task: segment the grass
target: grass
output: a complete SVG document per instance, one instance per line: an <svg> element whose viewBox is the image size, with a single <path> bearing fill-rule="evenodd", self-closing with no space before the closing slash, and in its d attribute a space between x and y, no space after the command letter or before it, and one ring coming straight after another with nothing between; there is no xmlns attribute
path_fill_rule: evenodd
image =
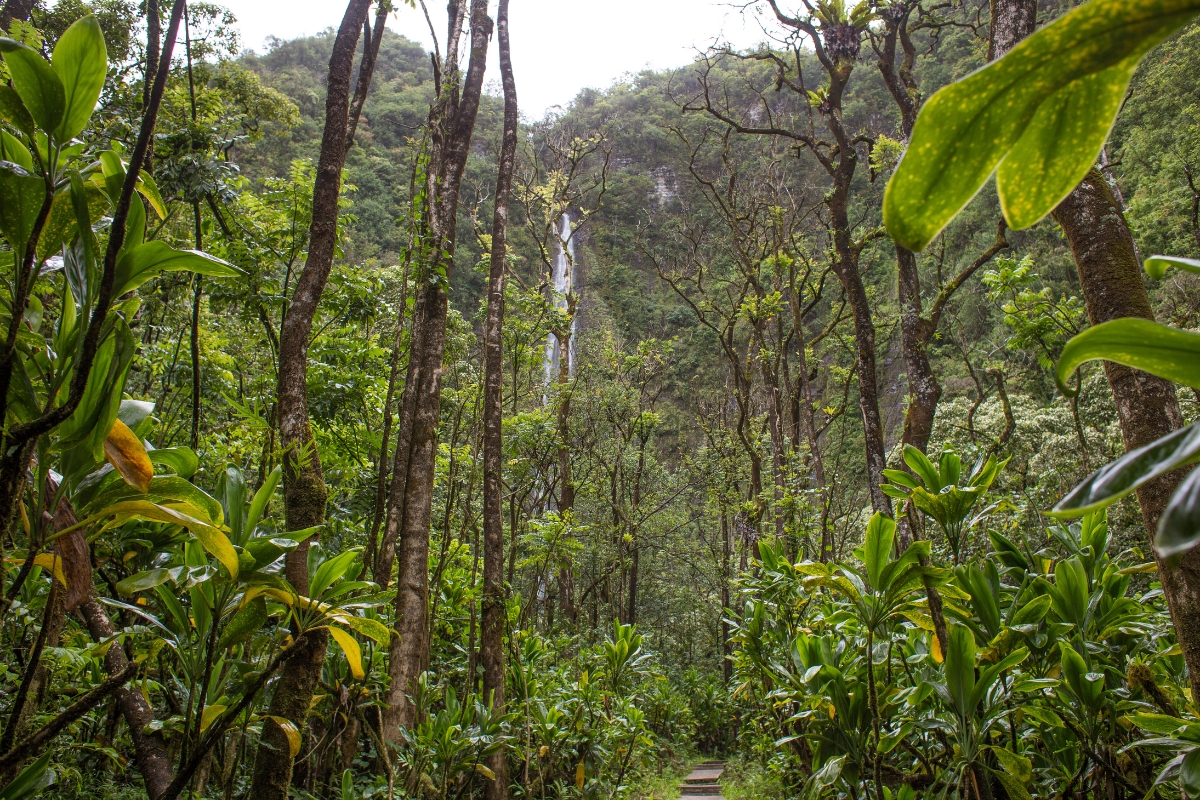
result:
<svg viewBox="0 0 1200 800"><path fill-rule="evenodd" d="M765 800L784 796L783 789L777 778L769 774L759 762L745 760L739 756L727 761L721 781L725 800Z"/></svg>

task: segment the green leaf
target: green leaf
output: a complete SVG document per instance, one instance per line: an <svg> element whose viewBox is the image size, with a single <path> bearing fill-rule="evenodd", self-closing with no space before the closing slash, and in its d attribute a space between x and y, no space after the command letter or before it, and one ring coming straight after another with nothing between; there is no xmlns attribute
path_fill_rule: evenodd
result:
<svg viewBox="0 0 1200 800"><path fill-rule="evenodd" d="M19 95L13 88L5 84L0 84L0 118L9 123L27 136L33 137L35 124Z"/></svg>
<svg viewBox="0 0 1200 800"><path fill-rule="evenodd" d="M89 14L76 21L62 34L53 51L51 64L65 91L65 109L56 133L59 142L66 142L79 135L86 126L95 108L104 84L107 68L107 55L104 36L95 16Z"/></svg>
<svg viewBox="0 0 1200 800"><path fill-rule="evenodd" d="M327 588L344 575L360 553L362 548L352 548L330 558L318 566L311 579L309 590L309 595L315 599L319 598Z"/></svg>
<svg viewBox="0 0 1200 800"><path fill-rule="evenodd" d="M1200 260L1171 256L1155 255L1145 261L1145 270L1152 277L1156 279L1162 279L1165 275L1167 269L1173 267L1194 273L1200 274Z"/></svg>
<svg viewBox="0 0 1200 800"><path fill-rule="evenodd" d="M966 626L952 623L949 627L949 647L944 661L947 689L958 713L964 716L970 715L974 710L970 703L970 699L975 683L975 661L976 647L973 634Z"/></svg>
<svg viewBox="0 0 1200 800"><path fill-rule="evenodd" d="M1200 470L1193 470L1175 491L1165 511L1160 517L1154 544L1157 552L1162 558L1168 558L1190 550L1200 542Z"/></svg>
<svg viewBox="0 0 1200 800"><path fill-rule="evenodd" d="M245 526L245 530L251 535L261 520L280 480L282 475L282 468L278 465L267 477L260 488L255 494L248 511Z"/></svg>
<svg viewBox="0 0 1200 800"><path fill-rule="evenodd" d="M1018 780L1022 786L1028 785L1032 777L1032 764L1029 758L1016 754L1002 747L992 746L991 750L997 760L1007 773Z"/></svg>
<svg viewBox="0 0 1200 800"><path fill-rule="evenodd" d="M1146 712L1133 713L1130 718L1133 723L1147 732L1165 735L1173 735L1185 726L1186 722L1179 718L1161 714Z"/></svg>
<svg viewBox="0 0 1200 800"><path fill-rule="evenodd" d="M1200 748L1191 750L1184 758L1179 773L1180 785L1187 797L1200 797Z"/></svg>
<svg viewBox="0 0 1200 800"><path fill-rule="evenodd" d="M891 518L881 513L876 513L870 519L863 545L854 552L863 561L872 585L877 589L881 588L880 579L884 568L890 560L897 525Z"/></svg>
<svg viewBox="0 0 1200 800"><path fill-rule="evenodd" d="M1057 517L1075 517L1104 507L1136 490L1139 486L1160 476L1197 460L1200 455L1200 424L1194 424L1171 433L1127 454L1096 471L1081 483L1048 514Z"/></svg>
<svg viewBox="0 0 1200 800"><path fill-rule="evenodd" d="M260 595L252 599L236 612L230 620L222 634L219 646L222 650L249 639L266 624L268 617L265 597Z"/></svg>
<svg viewBox="0 0 1200 800"><path fill-rule="evenodd" d="M35 223L46 194L46 185L43 179L34 175L13 161L0 161L0 233L15 251L23 253L27 246Z"/></svg>
<svg viewBox="0 0 1200 800"><path fill-rule="evenodd" d="M116 588L121 595L129 596L138 592L150 590L163 584L172 578L170 570L163 568L157 568L137 573L117 583Z"/></svg>
<svg viewBox="0 0 1200 800"><path fill-rule="evenodd" d="M941 477L937 469L922 451L911 445L905 445L903 452L904 460L916 475L920 476L929 492L938 493L942 487Z"/></svg>
<svg viewBox="0 0 1200 800"><path fill-rule="evenodd" d="M1018 219L1008 221L1015 228L1028 224L1053 209L1051 201L1085 161L1090 168L1104 139L1097 132L1110 129L1116 109L1110 99L1120 80L1145 53L1200 12L1199 0L1094 0L1070 12L1023 41L1006 56L935 94L922 109L905 155L887 187L884 204L884 221L895 242L920 252L976 194L996 168L1011 154L1015 162L1000 186L1004 209L1018 211ZM1051 180L1045 188L1035 185L1038 172ZM1023 181L1017 171L1031 169L1030 181ZM1008 196L1006 190L1030 193ZM1044 111L1040 109L1049 100L1055 101ZM1062 159L1063 165L1045 166Z"/></svg>
<svg viewBox="0 0 1200 800"><path fill-rule="evenodd" d="M1080 182L1096 162L1118 113L1141 55L1137 53L1114 66L1067 85L1041 104L1029 125L998 169L997 184L1003 212L1010 226L1018 230L1033 226L1057 206Z"/></svg>
<svg viewBox="0 0 1200 800"><path fill-rule="evenodd" d="M1038 623L1045 617L1052 605L1053 599L1050 595L1041 595L1034 598L1020 607L1015 614L1012 620L1013 627Z"/></svg>
<svg viewBox="0 0 1200 800"><path fill-rule="evenodd" d="M177 447L164 449L147 451L150 461L157 466L162 466L174 471L181 478L191 478L199 468L199 457L188 447Z"/></svg>
<svg viewBox="0 0 1200 800"><path fill-rule="evenodd" d="M24 800L41 796L44 790L54 782L54 772L48 769L54 751L48 751L31 765L27 767L11 782L0 791L0 800Z"/></svg>
<svg viewBox="0 0 1200 800"><path fill-rule="evenodd" d="M63 119L66 103L66 95L62 81L46 60L33 48L11 39L0 38L0 47L14 86L24 105L39 128L44 132L55 132Z"/></svg>
<svg viewBox="0 0 1200 800"><path fill-rule="evenodd" d="M168 271L191 271L202 275L220 277L237 277L242 273L230 264L207 254L192 250L176 250L161 241L155 240L132 248L121 256L116 268L114 295L119 296L136 288L148 280Z"/></svg>
<svg viewBox="0 0 1200 800"><path fill-rule="evenodd" d="M355 631L371 639L381 646L386 648L390 643L393 629L376 620L348 615L339 619Z"/></svg>
<svg viewBox="0 0 1200 800"><path fill-rule="evenodd" d="M1065 346L1059 360L1055 375L1060 391L1070 397L1074 393L1066 387L1066 380L1080 365L1093 360L1108 360L1141 370L1193 388L1200 388L1200 334L1181 330L1140 318L1122 318L1094 326L1075 336Z"/></svg>
<svg viewBox="0 0 1200 800"><path fill-rule="evenodd" d="M1022 782L1006 771L992 769L991 772L1003 786L1010 800L1033 800L1027 788ZM998 748L992 748L995 753Z"/></svg>

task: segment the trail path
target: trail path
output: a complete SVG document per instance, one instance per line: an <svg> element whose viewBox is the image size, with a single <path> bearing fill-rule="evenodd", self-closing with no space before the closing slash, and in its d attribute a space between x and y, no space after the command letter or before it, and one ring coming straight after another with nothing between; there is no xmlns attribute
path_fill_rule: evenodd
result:
<svg viewBox="0 0 1200 800"><path fill-rule="evenodd" d="M724 769L724 762L708 761L700 764L687 776L679 787L682 795L681 800L692 800L699 798L706 800L723 800L722 789L719 781Z"/></svg>

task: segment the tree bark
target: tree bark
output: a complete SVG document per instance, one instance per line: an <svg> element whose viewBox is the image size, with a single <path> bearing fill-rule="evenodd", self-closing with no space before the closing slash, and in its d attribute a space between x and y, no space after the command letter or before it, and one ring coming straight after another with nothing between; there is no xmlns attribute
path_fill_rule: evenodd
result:
<svg viewBox="0 0 1200 800"><path fill-rule="evenodd" d="M397 457L406 460L395 476L403 480L402 496L394 503L400 545L396 603L396 631L389 658L390 683L384 717L384 738L395 742L400 736L400 726L411 727L417 714L407 694L428 660L428 552L436 458L436 435L440 414L441 380L448 314L448 286L453 264L459 192L479 105L492 23L487 14L487 0L471 0L470 55L466 77L459 86L456 45L463 18L461 0L452 0L445 72L447 79L430 113L429 127L432 145L428 178L430 259L418 295L420 337L414 337L404 395L406 408L397 442L407 439L407 447L397 447Z"/></svg>
<svg viewBox="0 0 1200 800"><path fill-rule="evenodd" d="M289 530L299 530L324 523L327 492L312 433L307 402L307 351L315 315L332 266L337 237L338 203L347 148L350 84L359 35L372 0L350 0L334 42L328 70L325 126L314 189L308 256L281 326L277 407L284 461L285 518ZM328 631L311 631L287 657L269 705L269 715L289 719L303 731L312 696L323 665ZM251 796L264 800L287 800L294 764L283 729L272 721L266 721L255 762ZM311 538L289 553L286 564L286 578L300 595L308 595L307 559Z"/></svg>
<svg viewBox="0 0 1200 800"><path fill-rule="evenodd" d="M504 121L496 187L485 333L484 458L483 512L484 552L481 652L484 701L491 704L494 714L504 713L505 703L504 637L505 619L502 445L504 272L506 268L508 209L514 172L519 119L515 82L512 69L509 31L508 0L500 0L496 19L504 100ZM488 759L494 776L485 785L485 800L508 800L507 754L502 748Z"/></svg>
<svg viewBox="0 0 1200 800"><path fill-rule="evenodd" d="M1094 325L1124 317L1154 318L1131 234L1111 189L1099 171L1094 168L1054 212L1054 218L1066 233L1077 267L1090 321ZM1122 436L1127 452L1144 446L1182 426L1183 422L1172 382L1116 363L1104 361L1104 368L1118 413ZM1156 557L1165 595L1188 669L1193 692L1200 692L1200 550L1190 550L1175 562ZM1148 538L1154 540L1159 518L1186 472L1182 469L1145 484L1136 492Z"/></svg>
<svg viewBox="0 0 1200 800"><path fill-rule="evenodd" d="M36 0L6 0L0 14L0 33L7 35L13 20L28 21Z"/></svg>
<svg viewBox="0 0 1200 800"><path fill-rule="evenodd" d="M1095 325L1123 317L1154 319L1131 232L1110 186L1095 167L1053 213L1054 220L1062 227L1075 259L1090 322ZM1112 392L1127 452L1145 445L1179 428L1183 422L1172 382L1117 364L1105 361L1103 366ZM1176 563L1156 557L1164 594L1185 659L1194 697L1200 692L1200 549L1186 552ZM991 56L999 58L1035 30L1037 0L992 0ZM1159 518L1186 472L1181 469L1143 485L1136 492L1148 538L1153 542Z"/></svg>
<svg viewBox="0 0 1200 800"><path fill-rule="evenodd" d="M139 689L122 688L116 692L117 702L126 721L135 751L137 765L143 777L150 800L157 800L164 795L174 777L171 761L160 733L146 733L146 728L154 719L153 711ZM98 601L90 596L79 608L91 636L98 643L109 640L115 635L111 621ZM110 675L115 675L125 670L129 663L124 650L119 643L112 643L105 656L105 667Z"/></svg>

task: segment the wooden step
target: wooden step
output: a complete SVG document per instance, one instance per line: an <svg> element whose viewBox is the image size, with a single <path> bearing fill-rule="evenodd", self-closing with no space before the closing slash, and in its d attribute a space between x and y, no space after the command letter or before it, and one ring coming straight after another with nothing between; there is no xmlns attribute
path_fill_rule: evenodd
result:
<svg viewBox="0 0 1200 800"><path fill-rule="evenodd" d="M718 796L722 794L722 789L721 784L709 783L703 784L684 784L679 787L683 796Z"/></svg>

